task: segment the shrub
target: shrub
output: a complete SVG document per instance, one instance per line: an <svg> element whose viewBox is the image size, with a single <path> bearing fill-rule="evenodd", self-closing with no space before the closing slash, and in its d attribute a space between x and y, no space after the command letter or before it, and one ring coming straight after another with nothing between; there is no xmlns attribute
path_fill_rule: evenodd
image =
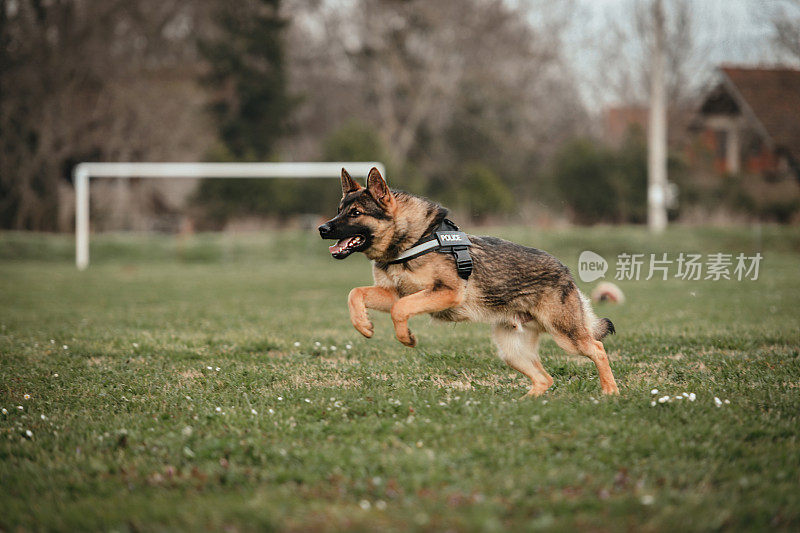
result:
<svg viewBox="0 0 800 533"><path fill-rule="evenodd" d="M496 214L510 212L515 206L515 200L508 187L492 169L482 163L471 163L464 166L462 173L463 179L457 193L458 204L474 218L480 220L490 214Z"/></svg>
<svg viewBox="0 0 800 533"><path fill-rule="evenodd" d="M586 224L617 221L618 216L618 191L623 188L623 175L615 170L613 153L591 140L582 139L568 143L554 158L554 181L561 197L576 222Z"/></svg>
<svg viewBox="0 0 800 533"><path fill-rule="evenodd" d="M577 223L588 224L601 222L616 223L645 223L647 216L647 145L641 132L632 131L618 149L610 148L594 140L579 139L565 145L554 158L552 179L562 200ZM670 178L684 175L682 162L670 157L668 164Z"/></svg>

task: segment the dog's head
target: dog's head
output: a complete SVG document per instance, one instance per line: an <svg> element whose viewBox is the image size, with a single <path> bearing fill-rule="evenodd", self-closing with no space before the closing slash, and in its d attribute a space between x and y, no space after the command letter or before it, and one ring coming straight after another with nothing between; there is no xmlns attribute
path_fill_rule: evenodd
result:
<svg viewBox="0 0 800 533"><path fill-rule="evenodd" d="M369 257L380 257L385 251L385 243L389 235L393 232L395 215L397 204L394 194L389 188L377 168L372 168L367 179L367 186L363 187L350 176L345 169L342 169L341 182L343 195L336 216L318 227L322 239L332 239L338 241L328 248L335 259L343 259L355 252L363 252Z"/></svg>

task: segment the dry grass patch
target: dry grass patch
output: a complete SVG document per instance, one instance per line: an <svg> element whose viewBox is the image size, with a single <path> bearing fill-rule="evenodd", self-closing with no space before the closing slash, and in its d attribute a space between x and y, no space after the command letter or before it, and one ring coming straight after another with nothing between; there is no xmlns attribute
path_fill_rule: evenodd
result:
<svg viewBox="0 0 800 533"><path fill-rule="evenodd" d="M202 372L196 369L187 369L177 373L179 378L178 382L179 386L183 386L189 384L194 383L195 380L202 376Z"/></svg>
<svg viewBox="0 0 800 533"><path fill-rule="evenodd" d="M516 388L520 380L516 376L505 378L498 376L480 378L468 375L457 379L441 375L433 375L428 378L415 381L414 384L422 384L431 383L440 389L467 390L475 390L475 385L486 387L501 388L505 389Z"/></svg>
<svg viewBox="0 0 800 533"><path fill-rule="evenodd" d="M287 380L282 382L294 388L331 388L352 389L361 387L362 383L360 379L343 377L338 375L328 376L302 375L293 375Z"/></svg>

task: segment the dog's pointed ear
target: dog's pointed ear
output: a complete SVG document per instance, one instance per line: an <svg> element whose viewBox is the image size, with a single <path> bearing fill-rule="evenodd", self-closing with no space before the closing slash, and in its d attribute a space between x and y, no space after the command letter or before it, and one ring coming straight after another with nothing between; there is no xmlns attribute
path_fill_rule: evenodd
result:
<svg viewBox="0 0 800 533"><path fill-rule="evenodd" d="M348 193L356 191L362 188L360 184L354 180L344 168L342 168L341 177L341 184L342 188L343 196L347 195Z"/></svg>
<svg viewBox="0 0 800 533"><path fill-rule="evenodd" d="M390 205L393 202L394 198L386 182L377 168L373 167L368 174L367 183L367 188L371 195L379 202L386 205Z"/></svg>

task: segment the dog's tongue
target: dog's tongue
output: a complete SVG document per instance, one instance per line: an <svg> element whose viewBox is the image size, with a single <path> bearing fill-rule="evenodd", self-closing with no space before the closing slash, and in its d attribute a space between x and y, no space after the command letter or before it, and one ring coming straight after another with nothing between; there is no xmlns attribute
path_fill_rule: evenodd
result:
<svg viewBox="0 0 800 533"><path fill-rule="evenodd" d="M340 252L346 248L346 246L356 237L348 237L338 241L338 242L333 245L329 246L330 253L335 254Z"/></svg>

